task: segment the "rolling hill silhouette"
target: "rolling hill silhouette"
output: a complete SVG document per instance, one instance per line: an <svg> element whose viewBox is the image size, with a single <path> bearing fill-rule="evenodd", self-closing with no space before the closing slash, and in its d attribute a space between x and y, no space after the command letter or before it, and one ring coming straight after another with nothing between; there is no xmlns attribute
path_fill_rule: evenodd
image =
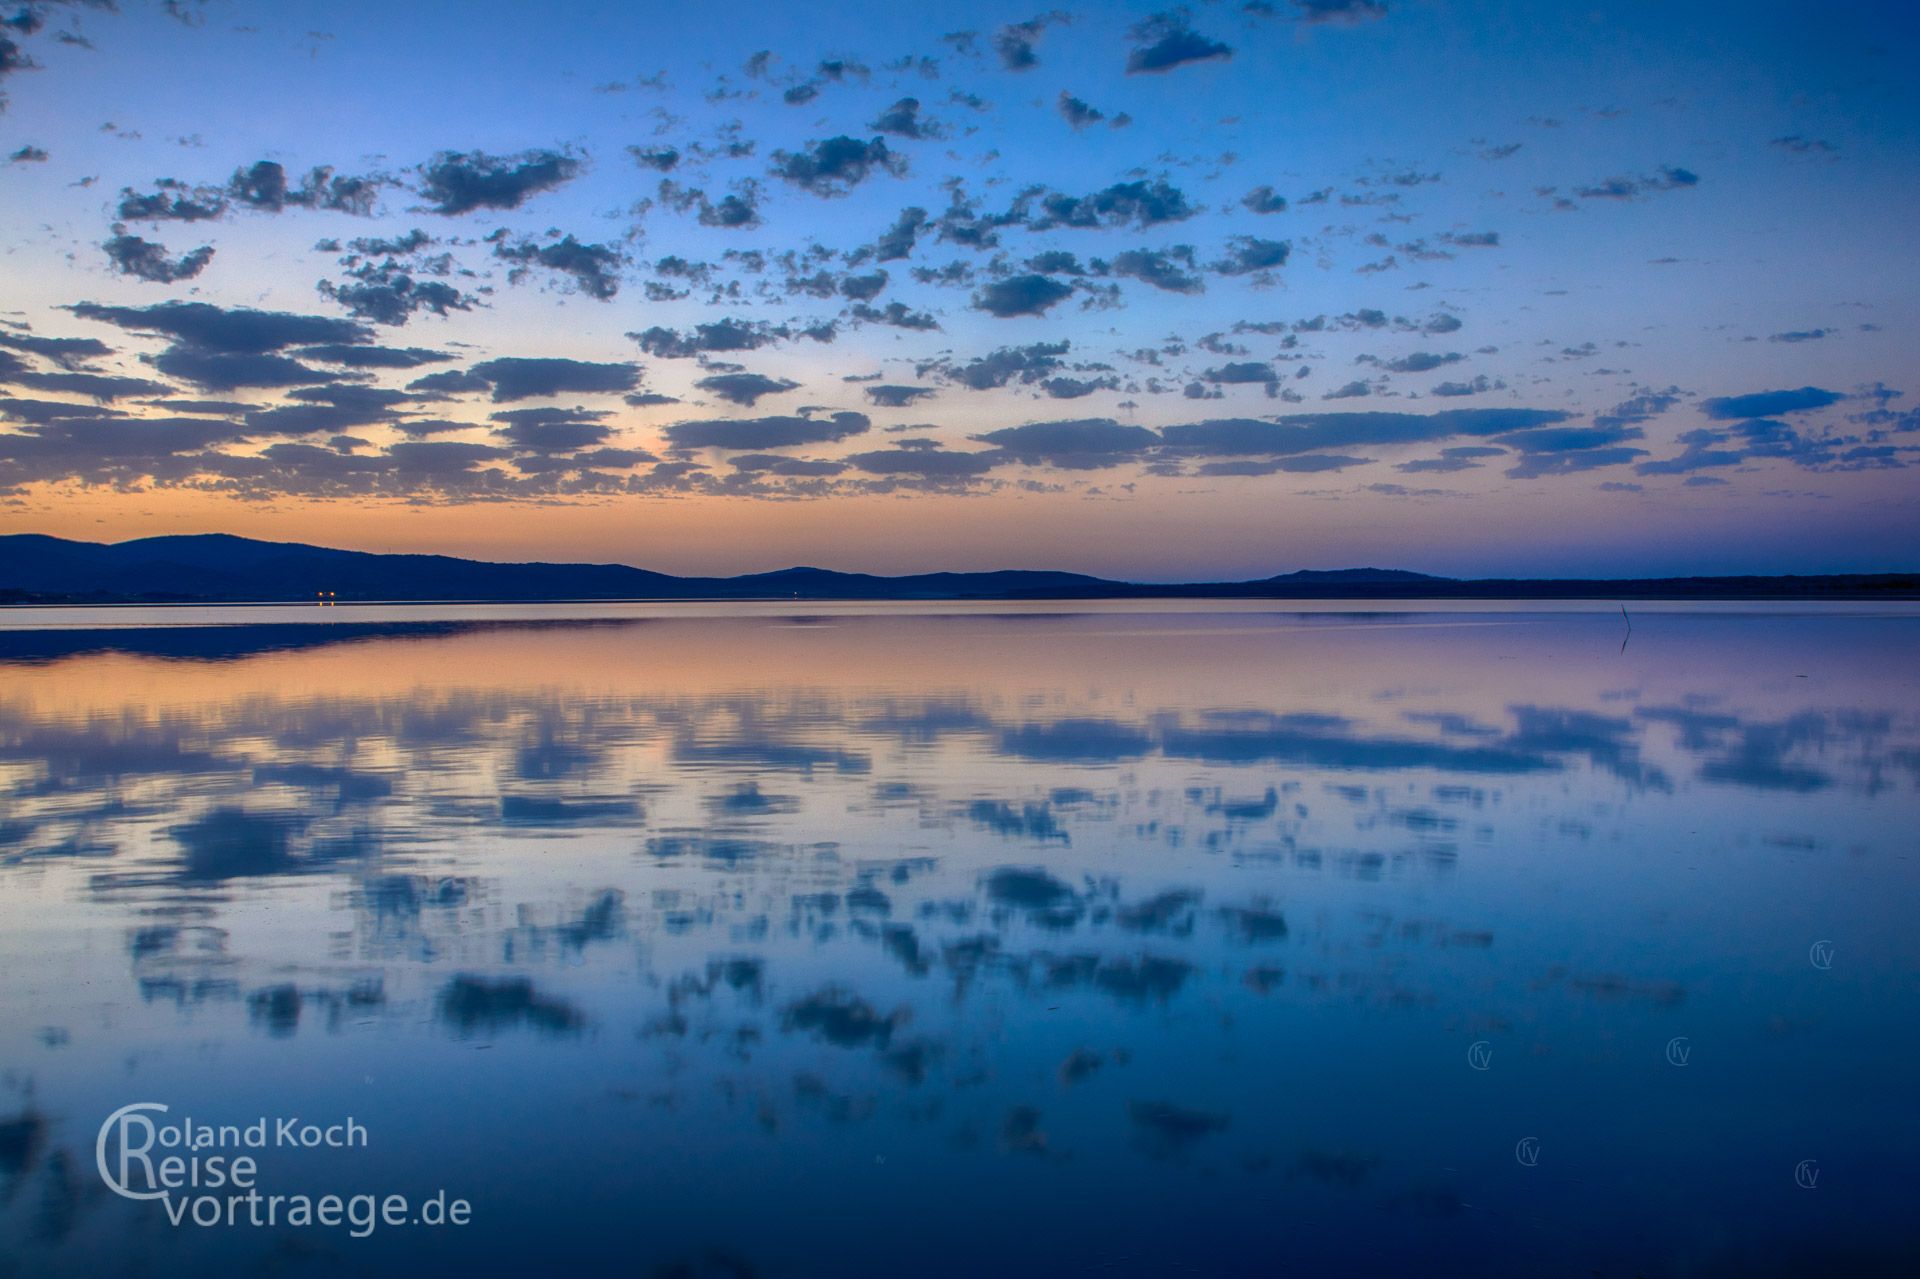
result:
<svg viewBox="0 0 1920 1279"><path fill-rule="evenodd" d="M337 602L492 602L757 599L874 600L1242 597L1247 598L1360 598L1795 597L1910 598L1920 594L1915 573L1631 579L1452 579L1393 569L1302 570L1250 581L1176 584L1127 583L1067 572L1026 570L933 573L889 577L805 567L731 577L680 577L617 564L494 563L439 555L379 554L213 534L152 537L117 543L89 543L36 534L0 535L0 603L161 603L312 602L323 594Z"/></svg>

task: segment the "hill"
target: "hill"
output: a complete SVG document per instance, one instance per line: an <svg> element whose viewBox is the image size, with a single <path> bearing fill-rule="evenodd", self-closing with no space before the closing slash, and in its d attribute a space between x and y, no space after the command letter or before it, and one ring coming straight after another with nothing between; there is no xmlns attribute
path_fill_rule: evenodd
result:
<svg viewBox="0 0 1920 1279"><path fill-rule="evenodd" d="M1452 579L1393 569L1302 570L1251 581L1178 584L1125 583L1069 572L1025 570L932 573L889 577L806 567L732 577L680 577L617 564L494 563L439 555L379 554L214 534L153 537L117 543L82 542L35 534L0 535L0 604L311 602L323 593L336 602L498 602L735 599L881 600L1163 598L1487 598L1918 598L1920 581L1913 573L1800 576L1689 577L1648 579Z"/></svg>

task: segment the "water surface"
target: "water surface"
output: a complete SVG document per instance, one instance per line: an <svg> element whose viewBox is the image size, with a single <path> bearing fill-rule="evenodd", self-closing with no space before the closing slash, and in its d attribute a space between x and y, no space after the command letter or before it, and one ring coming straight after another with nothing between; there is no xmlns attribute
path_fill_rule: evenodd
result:
<svg viewBox="0 0 1920 1279"><path fill-rule="evenodd" d="M1915 832L1920 826L1920 616L1899 607L1633 605L1630 635L1616 606L1192 604L14 611L0 626L0 1263L4 1273L603 1271L644 1274L1460 1273L1651 1275L1909 1273L1920 1261L1910 1208L1920 1187ZM465 1197L469 1225L348 1230L171 1226L160 1205L112 1195L94 1165L102 1119L139 1101L212 1125L291 1115L365 1125L366 1148L261 1152L263 1189Z"/></svg>

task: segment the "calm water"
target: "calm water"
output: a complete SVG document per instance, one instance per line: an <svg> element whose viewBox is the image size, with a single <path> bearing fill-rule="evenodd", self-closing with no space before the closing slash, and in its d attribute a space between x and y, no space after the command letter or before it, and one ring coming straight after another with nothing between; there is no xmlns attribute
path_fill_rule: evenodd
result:
<svg viewBox="0 0 1920 1279"><path fill-rule="evenodd" d="M1884 609L1636 608L1629 642L1616 608L1198 606L610 609L569 620L505 611L264 610L208 617L179 609L9 616L0 643L0 1273L602 1273L707 1275L1337 1273L1674 1275L1915 1273L1920 1051L1920 615ZM297 1226L170 1224L165 1204L114 1195L95 1164L103 1120L135 1102L160 1124L358 1123L365 1146L251 1150L261 1194L464 1198L467 1225Z"/></svg>

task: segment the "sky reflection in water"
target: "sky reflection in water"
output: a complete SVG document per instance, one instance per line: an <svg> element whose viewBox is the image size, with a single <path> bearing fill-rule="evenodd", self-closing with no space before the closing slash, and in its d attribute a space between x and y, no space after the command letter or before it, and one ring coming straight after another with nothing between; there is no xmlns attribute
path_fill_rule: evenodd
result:
<svg viewBox="0 0 1920 1279"><path fill-rule="evenodd" d="M10 634L0 664L0 1274L220 1266L291 1273L573 1265L643 1274L1198 1272L1796 1273L1914 1265L1916 972L1912 918L1920 727L1913 617L1643 616L1623 653L1620 620L1600 613L998 615L691 618L564 625ZM263 1157L273 1189L462 1194L475 1222L456 1231L195 1230L107 1194L92 1164L99 1120L140 1099L216 1124L284 1114L364 1122L370 1149Z"/></svg>

